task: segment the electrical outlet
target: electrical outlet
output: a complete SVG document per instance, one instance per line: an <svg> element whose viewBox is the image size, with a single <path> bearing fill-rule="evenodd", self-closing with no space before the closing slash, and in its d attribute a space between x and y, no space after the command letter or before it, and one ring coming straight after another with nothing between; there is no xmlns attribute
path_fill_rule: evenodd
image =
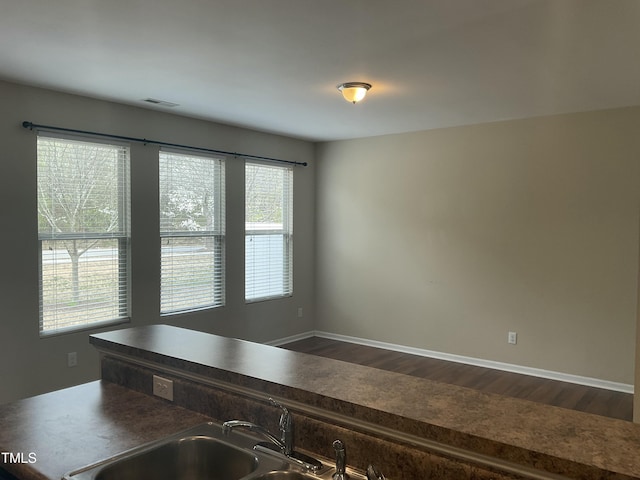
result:
<svg viewBox="0 0 640 480"><path fill-rule="evenodd" d="M67 366L69 367L73 367L77 366L77 352L69 352L67 355Z"/></svg>
<svg viewBox="0 0 640 480"><path fill-rule="evenodd" d="M298 307L297 312L297 314L298 318L302 318L303 316L303 309L302 307Z"/></svg>
<svg viewBox="0 0 640 480"><path fill-rule="evenodd" d="M517 333L515 332L508 332L508 343L513 345L517 344Z"/></svg>
<svg viewBox="0 0 640 480"><path fill-rule="evenodd" d="M153 394L160 397L173 402L173 381L153 374Z"/></svg>

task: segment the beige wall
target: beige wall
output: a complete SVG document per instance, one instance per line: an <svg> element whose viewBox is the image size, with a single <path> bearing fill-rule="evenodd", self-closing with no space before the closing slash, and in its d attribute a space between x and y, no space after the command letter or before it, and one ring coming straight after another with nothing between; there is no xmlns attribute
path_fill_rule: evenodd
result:
<svg viewBox="0 0 640 480"><path fill-rule="evenodd" d="M320 144L317 150L317 329L344 335L629 384L633 384L638 272L638 215L640 203L640 107L503 122ZM518 332L518 345L507 345L507 331Z"/></svg>
<svg viewBox="0 0 640 480"><path fill-rule="evenodd" d="M157 167L157 147L135 144L131 145L132 167L132 325L167 323L257 341L266 341L312 330L314 305L313 277L314 247L314 148L311 143L148 110L0 82L0 142L2 146L0 164L0 218L2 222L0 286L2 315L0 321L0 403L98 378L98 358L93 348L89 346L87 332L40 339L38 333L38 263L36 209L36 135L20 126L23 121L144 138L311 163L294 169L294 222L295 226L294 255L294 294L292 298L244 305L244 190L243 161L230 158L227 163L227 303L225 307L181 316L159 317L159 266ZM78 367L66 368L66 353L78 351ZM303 319L297 317L297 307L303 307Z"/></svg>

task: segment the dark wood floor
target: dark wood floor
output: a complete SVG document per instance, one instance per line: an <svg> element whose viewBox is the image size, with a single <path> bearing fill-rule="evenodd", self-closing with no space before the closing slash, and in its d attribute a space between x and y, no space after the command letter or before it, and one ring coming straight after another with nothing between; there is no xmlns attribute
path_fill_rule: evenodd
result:
<svg viewBox="0 0 640 480"><path fill-rule="evenodd" d="M317 337L313 337L280 346L287 349L381 369L489 392L609 417L631 421L633 396L630 394L558 381L435 359L388 350Z"/></svg>

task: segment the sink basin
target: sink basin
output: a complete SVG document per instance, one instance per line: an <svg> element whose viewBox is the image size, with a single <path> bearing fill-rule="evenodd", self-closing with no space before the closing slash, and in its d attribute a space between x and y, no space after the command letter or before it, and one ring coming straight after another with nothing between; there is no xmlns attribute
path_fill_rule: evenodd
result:
<svg viewBox="0 0 640 480"><path fill-rule="evenodd" d="M250 437L243 440L243 435L235 435L233 444L223 436L219 425L208 423L146 445L136 448L65 475L62 480L238 480L245 477L254 478L265 472L284 469L286 465L281 461L252 450L249 446L255 444L255 438ZM283 477L292 480L297 477Z"/></svg>
<svg viewBox="0 0 640 480"><path fill-rule="evenodd" d="M258 448L255 435L234 431L232 435L223 435L221 425L213 423L206 423L124 452L99 462L68 473L61 480L332 480L333 469L326 465L312 474L302 468L294 461L278 452ZM363 479L362 475L350 474L352 480Z"/></svg>
<svg viewBox="0 0 640 480"><path fill-rule="evenodd" d="M199 436L187 437L164 444L158 447L104 467L94 476L95 480L138 480L143 479L168 480L237 480L255 471L259 463L257 457L250 452L219 441L214 438Z"/></svg>

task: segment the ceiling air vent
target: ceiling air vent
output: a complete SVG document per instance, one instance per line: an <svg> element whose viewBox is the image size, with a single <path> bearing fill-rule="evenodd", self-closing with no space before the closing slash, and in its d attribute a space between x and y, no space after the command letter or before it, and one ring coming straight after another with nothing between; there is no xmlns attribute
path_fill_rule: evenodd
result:
<svg viewBox="0 0 640 480"><path fill-rule="evenodd" d="M142 101L152 104L167 107L175 107L179 106L179 104L171 102L161 100L152 98L147 98Z"/></svg>

